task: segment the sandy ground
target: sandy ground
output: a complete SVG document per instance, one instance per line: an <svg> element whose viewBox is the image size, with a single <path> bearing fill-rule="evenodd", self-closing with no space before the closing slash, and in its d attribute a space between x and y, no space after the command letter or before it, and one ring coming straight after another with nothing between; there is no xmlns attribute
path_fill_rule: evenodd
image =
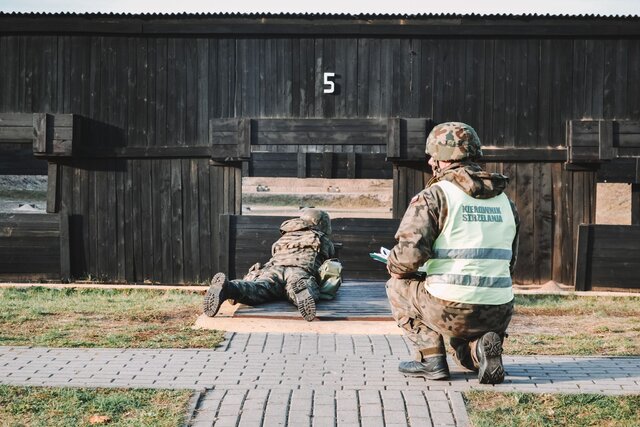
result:
<svg viewBox="0 0 640 427"><path fill-rule="evenodd" d="M598 183L596 193L596 224L606 224L631 225L631 184L626 184Z"/></svg>

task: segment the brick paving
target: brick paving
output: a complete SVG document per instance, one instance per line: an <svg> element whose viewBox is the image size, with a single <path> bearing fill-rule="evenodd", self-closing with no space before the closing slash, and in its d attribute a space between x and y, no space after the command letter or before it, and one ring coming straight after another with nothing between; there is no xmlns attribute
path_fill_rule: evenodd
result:
<svg viewBox="0 0 640 427"><path fill-rule="evenodd" d="M62 349L52 348L0 347L0 383L16 385L89 387L172 388L203 390L191 421L193 426L356 426L460 426L468 424L460 392L473 388L507 391L621 394L640 394L640 357L504 356L507 375L504 383L496 386L478 385L474 374L461 371L450 359L452 378L448 381L430 381L419 378L406 378L397 372L397 363L410 357L410 348L400 335L338 335L263 333L228 333L226 341L215 350L180 349Z"/></svg>

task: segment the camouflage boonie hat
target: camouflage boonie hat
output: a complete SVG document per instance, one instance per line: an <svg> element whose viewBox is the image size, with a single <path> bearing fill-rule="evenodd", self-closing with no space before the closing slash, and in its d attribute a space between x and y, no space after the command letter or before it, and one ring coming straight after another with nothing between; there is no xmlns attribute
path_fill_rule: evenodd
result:
<svg viewBox="0 0 640 427"><path fill-rule="evenodd" d="M458 122L447 122L435 126L427 137L425 152L436 160L445 161L455 161L469 158L473 159L482 156L481 143L476 131L470 126L464 123Z"/></svg>
<svg viewBox="0 0 640 427"><path fill-rule="evenodd" d="M300 216L300 218L306 223L310 226L328 235L330 235L332 231L331 227L331 223L329 215L324 211L319 209L309 208L305 208Z"/></svg>

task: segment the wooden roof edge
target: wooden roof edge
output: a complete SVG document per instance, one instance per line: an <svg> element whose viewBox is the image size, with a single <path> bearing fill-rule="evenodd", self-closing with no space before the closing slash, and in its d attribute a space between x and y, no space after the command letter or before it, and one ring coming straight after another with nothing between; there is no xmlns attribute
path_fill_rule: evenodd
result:
<svg viewBox="0 0 640 427"><path fill-rule="evenodd" d="M467 36L536 36L547 37L562 36L611 37L640 35L640 17L636 16L564 15L555 16L549 15L329 15L307 14L173 14L169 15L147 14L38 14L0 13L0 33L25 34L78 34L186 34L290 35L295 34L307 35L434 36L462 37Z"/></svg>

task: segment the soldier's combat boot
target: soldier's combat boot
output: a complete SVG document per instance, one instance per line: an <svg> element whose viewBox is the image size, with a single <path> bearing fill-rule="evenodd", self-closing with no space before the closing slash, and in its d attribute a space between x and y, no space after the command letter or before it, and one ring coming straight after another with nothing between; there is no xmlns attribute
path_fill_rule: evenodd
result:
<svg viewBox="0 0 640 427"><path fill-rule="evenodd" d="M206 293L203 306L205 315L212 317L216 315L221 305L227 298L227 289L229 283L224 273L218 273L212 278L210 286Z"/></svg>
<svg viewBox="0 0 640 427"><path fill-rule="evenodd" d="M502 341L499 335L494 332L487 332L476 342L476 354L479 364L478 379L481 384L498 384L504 382L505 373L502 361Z"/></svg>
<svg viewBox="0 0 640 427"><path fill-rule="evenodd" d="M309 322L315 318L316 312L316 308L315 301L308 289L306 283L302 280L298 280L292 287L295 294L295 305L297 306L298 310L304 319Z"/></svg>
<svg viewBox="0 0 640 427"><path fill-rule="evenodd" d="M445 380L449 378L450 374L445 355L438 355L440 356L427 357L423 362L415 361L404 361L399 363L399 371L406 376L412 376L421 377L432 380Z"/></svg>

